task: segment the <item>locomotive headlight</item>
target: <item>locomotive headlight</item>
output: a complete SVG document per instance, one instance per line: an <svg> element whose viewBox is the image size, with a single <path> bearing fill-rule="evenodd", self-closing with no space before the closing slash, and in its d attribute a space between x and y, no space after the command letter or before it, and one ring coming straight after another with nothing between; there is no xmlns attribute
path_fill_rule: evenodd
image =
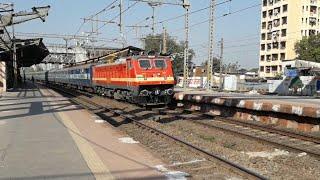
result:
<svg viewBox="0 0 320 180"><path fill-rule="evenodd" d="M141 96L148 96L149 95L149 91L147 90L142 90L140 93Z"/></svg>
<svg viewBox="0 0 320 180"><path fill-rule="evenodd" d="M160 94L160 90L158 89L157 88L154 92L155 95L159 95Z"/></svg>
<svg viewBox="0 0 320 180"><path fill-rule="evenodd" d="M173 95L174 92L173 89L167 89L166 92L167 95Z"/></svg>

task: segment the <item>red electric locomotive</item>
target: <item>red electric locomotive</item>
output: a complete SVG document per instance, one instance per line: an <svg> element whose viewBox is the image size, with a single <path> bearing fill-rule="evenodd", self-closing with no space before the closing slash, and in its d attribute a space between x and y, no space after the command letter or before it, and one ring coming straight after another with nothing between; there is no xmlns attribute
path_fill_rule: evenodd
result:
<svg viewBox="0 0 320 180"><path fill-rule="evenodd" d="M134 56L117 60L115 63L98 65L93 67L92 78L93 85L96 92L103 95L123 100L144 105L148 105L169 104L173 94L174 78L171 59L165 56L143 56Z"/></svg>

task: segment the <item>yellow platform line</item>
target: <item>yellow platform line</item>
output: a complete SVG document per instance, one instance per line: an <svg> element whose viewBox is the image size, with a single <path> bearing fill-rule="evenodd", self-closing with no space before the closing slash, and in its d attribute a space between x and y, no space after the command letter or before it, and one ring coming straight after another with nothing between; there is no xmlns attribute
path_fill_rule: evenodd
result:
<svg viewBox="0 0 320 180"><path fill-rule="evenodd" d="M78 147L78 148L86 162L92 173L97 180L108 180L115 179L99 157L95 152L87 140L82 137L81 138L81 134L78 129L68 116L61 112L56 113L59 115L63 123L68 129L68 131L72 137Z"/></svg>

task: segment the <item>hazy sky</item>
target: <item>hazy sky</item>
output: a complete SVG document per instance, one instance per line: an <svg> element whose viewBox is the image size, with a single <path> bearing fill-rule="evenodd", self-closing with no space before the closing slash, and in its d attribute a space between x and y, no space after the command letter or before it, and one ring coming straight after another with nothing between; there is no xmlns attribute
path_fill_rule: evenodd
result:
<svg viewBox="0 0 320 180"><path fill-rule="evenodd" d="M215 41L217 42L223 37L225 41L225 62L234 62L238 61L242 67L258 67L260 11L261 7L260 5L261 0L232 0L230 3L229 0L216 0L216 3L222 3L216 6L216 22ZM101 10L115 0L11 0L15 5L15 11L28 10L34 6L38 6L51 5L48 19L43 23L39 20L34 20L17 26L16 32L30 32L54 34L75 34L83 22L82 18L87 17ZM205 21L209 18L209 9L207 9L190 15L190 47L194 49L196 53L194 63L199 64L207 58L207 48L209 33L208 31L209 27L208 22L198 24ZM140 25L151 25L151 18L147 20L144 19L152 16L152 8L145 3L138 3L133 5L135 2L128 0L123 0L125 3L125 8L133 6L124 13L125 18L124 22L126 26L134 25L141 21ZM157 32L161 33L163 25L167 28L170 35L174 36L178 41L184 40L184 16L171 21L167 21L163 23L158 23L156 28ZM156 20L157 22L184 14L184 10L181 6L163 5L156 9ZM151 33L151 28L142 28L138 30L129 27L125 27L125 36L129 44L135 46L141 46L141 41L139 40L143 35ZM101 28L99 37L106 39L112 39L119 38L119 27L115 24L108 24L102 27L103 23L97 24ZM190 0L191 6L190 12L198 10L209 6L210 0ZM99 15L99 19L106 21L111 20L119 14L119 8L114 8ZM81 26L79 33L91 31L91 23L86 23ZM62 39L46 39L45 43L63 43ZM100 42L96 44L108 46L119 46L119 44L115 44L111 42ZM220 51L217 46L214 54L219 55ZM166 1L176 2L179 0L167 0ZM225 17L222 15L231 13Z"/></svg>

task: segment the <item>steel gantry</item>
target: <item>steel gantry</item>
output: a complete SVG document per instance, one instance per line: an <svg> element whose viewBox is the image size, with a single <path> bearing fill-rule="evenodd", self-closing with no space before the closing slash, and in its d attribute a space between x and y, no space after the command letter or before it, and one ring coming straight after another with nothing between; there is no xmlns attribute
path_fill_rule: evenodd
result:
<svg viewBox="0 0 320 180"><path fill-rule="evenodd" d="M153 6L153 14L152 18L153 18L152 28L153 36L155 33L155 23L156 25L155 18L155 12L154 7L159 6L163 4L169 5L173 5L182 6L185 10L185 30L184 57L184 69L183 67L184 75L184 84L183 82L184 88L187 88L188 81L189 75L189 30L189 14L190 4L189 0L132 0L130 1L143 2L148 3L152 8Z"/></svg>

